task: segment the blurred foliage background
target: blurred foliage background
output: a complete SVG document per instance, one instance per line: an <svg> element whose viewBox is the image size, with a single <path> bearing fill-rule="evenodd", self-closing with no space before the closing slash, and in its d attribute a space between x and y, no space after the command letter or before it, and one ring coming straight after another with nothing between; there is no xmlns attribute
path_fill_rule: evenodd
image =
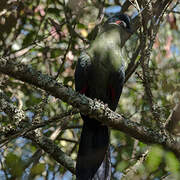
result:
<svg viewBox="0 0 180 180"><path fill-rule="evenodd" d="M99 10L105 7L105 14L109 15L121 9L121 5L127 1L123 0L115 1L111 0L99 1L89 0L85 1L81 0L1 0L0 4L0 56L4 57L13 58L20 62L27 64L40 71L54 77L57 81L74 88L74 69L81 49L87 48L90 40L88 34L92 31L96 24ZM154 44L150 62L151 84L154 99L160 111L161 115L167 119L175 105L180 99L180 20L180 2L174 0L164 15L159 31ZM111 143L112 179L120 179L123 174L128 174L132 167L144 156L146 157L139 165L133 179L164 179L169 176L173 179L180 179L180 163L173 153L163 149L162 147L155 145L150 147L142 143L119 131L111 130ZM0 179L49 179L73 179L73 175L62 166L33 144L30 140L20 137L11 140L0 149ZM30 122L37 118L41 123L72 108L69 105L51 96L45 92L33 86L15 79L6 75L0 74L0 89L10 98L12 103L25 112ZM155 128L149 106L141 79L142 70L139 66L136 71L125 84L118 108L117 112L130 119L137 122L141 122L151 127ZM59 122L48 124L40 130L46 137L51 137L55 134L54 142L75 161L78 148L78 140L80 136L82 121L78 114L66 118L63 127L59 128ZM125 55L126 63L128 64L139 43L138 38L138 33L136 31L126 43L125 48ZM11 118L4 112L0 110L0 127L11 125ZM137 9L131 4L126 12L132 18L137 15ZM148 155L144 154L148 149ZM146 122L148 118L151 122Z"/></svg>

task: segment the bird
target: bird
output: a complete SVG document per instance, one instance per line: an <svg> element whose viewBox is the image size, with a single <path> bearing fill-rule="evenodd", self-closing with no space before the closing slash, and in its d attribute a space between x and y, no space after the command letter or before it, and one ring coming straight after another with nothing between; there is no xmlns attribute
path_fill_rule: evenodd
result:
<svg viewBox="0 0 180 180"><path fill-rule="evenodd" d="M130 20L129 16L125 14L117 13L109 18L105 22L100 29L99 33L96 37L91 43L88 49L82 51L78 59L75 71L75 90L81 94L83 94L92 99L96 99L101 101L108 106L111 110L115 111L122 91L125 78L125 68L124 61L122 55L122 46L124 39L126 33L131 33ZM81 114L83 121L83 125L80 139L79 148L77 155L76 168L76 180L92 180L103 161L107 152L109 145L110 137L109 128L105 125L97 120L86 115Z"/></svg>

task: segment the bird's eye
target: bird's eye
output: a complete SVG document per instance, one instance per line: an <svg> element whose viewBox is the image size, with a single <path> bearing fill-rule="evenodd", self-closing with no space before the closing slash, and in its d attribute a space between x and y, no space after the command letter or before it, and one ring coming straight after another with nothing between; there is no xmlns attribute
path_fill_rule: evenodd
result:
<svg viewBox="0 0 180 180"><path fill-rule="evenodd" d="M121 20L117 20L114 22L118 25L121 25L122 27L127 28L127 26L126 22L125 22Z"/></svg>
<svg viewBox="0 0 180 180"><path fill-rule="evenodd" d="M113 17L109 19L108 22L110 24L114 24L124 27L122 28L127 28L127 25L125 21L120 18L114 17Z"/></svg>

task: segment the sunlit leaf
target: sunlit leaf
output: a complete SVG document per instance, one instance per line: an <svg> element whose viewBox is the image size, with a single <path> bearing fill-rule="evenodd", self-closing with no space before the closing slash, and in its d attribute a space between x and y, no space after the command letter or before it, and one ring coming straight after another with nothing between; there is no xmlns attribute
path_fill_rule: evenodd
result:
<svg viewBox="0 0 180 180"><path fill-rule="evenodd" d="M44 163L40 163L32 167L31 172L32 175L36 175L41 174L44 172L45 168L45 164Z"/></svg>
<svg viewBox="0 0 180 180"><path fill-rule="evenodd" d="M157 146L153 146L151 149L151 150L148 155L146 163L147 165L148 170L151 172L152 172L158 169L159 166L162 161L163 153L163 151L161 147Z"/></svg>
<svg viewBox="0 0 180 180"><path fill-rule="evenodd" d="M6 166L11 174L12 176L16 177L20 177L22 175L23 171L22 172L23 168L23 163L20 157L12 153L8 153L8 154L5 159L6 165Z"/></svg>

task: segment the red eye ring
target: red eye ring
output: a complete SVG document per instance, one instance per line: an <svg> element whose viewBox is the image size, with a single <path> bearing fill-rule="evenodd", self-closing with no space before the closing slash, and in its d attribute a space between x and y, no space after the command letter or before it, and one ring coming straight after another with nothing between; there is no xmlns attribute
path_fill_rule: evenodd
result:
<svg viewBox="0 0 180 180"><path fill-rule="evenodd" d="M114 23L119 24L123 23L122 22L121 20L118 20Z"/></svg>

